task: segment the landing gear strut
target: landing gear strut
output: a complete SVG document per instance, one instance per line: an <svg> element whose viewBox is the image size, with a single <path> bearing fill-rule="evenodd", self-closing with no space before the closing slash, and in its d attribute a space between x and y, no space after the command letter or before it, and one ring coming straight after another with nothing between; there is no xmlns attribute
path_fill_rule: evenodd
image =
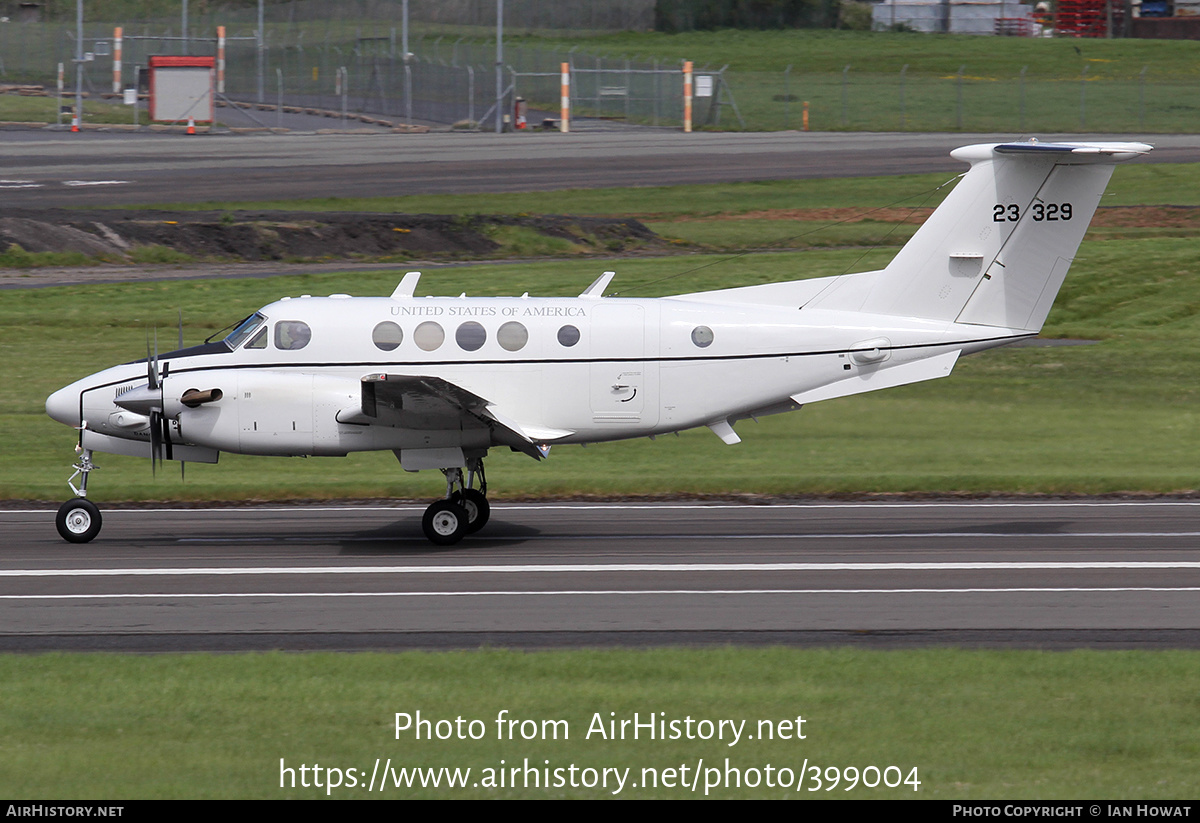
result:
<svg viewBox="0 0 1200 823"><path fill-rule="evenodd" d="M97 468L91 459L93 453L88 449L81 449L79 462L72 467L76 470L67 481L77 498L65 502L59 509L56 516L56 527L61 537L70 543L86 543L95 538L101 530L102 520L99 508L86 499L88 474ZM73 482L76 477L81 477L80 486L76 487Z"/></svg>
<svg viewBox="0 0 1200 823"><path fill-rule="evenodd" d="M464 536L477 532L486 524L490 516L490 506L486 497L487 487L482 458L467 461L467 475L465 481L462 468L442 469L447 484L445 497L429 506L423 515L422 526L425 536L435 545L451 545L460 541Z"/></svg>

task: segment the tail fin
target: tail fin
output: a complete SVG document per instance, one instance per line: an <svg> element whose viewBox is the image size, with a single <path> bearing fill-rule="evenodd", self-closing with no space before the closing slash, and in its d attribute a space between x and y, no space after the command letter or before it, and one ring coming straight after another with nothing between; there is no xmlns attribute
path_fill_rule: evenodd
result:
<svg viewBox="0 0 1200 823"><path fill-rule="evenodd" d="M851 310L1035 331L1040 330L1108 182L1115 163L1145 154L1152 148L1143 143L1028 143L971 145L954 151L951 156L973 164L962 180L882 272L829 289L810 304L814 308Z"/></svg>

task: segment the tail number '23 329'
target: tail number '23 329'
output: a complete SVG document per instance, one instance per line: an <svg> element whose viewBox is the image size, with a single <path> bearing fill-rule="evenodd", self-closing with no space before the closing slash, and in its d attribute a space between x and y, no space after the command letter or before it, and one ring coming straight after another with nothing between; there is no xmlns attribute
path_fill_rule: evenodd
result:
<svg viewBox="0 0 1200 823"><path fill-rule="evenodd" d="M1068 221L1072 219L1072 205L1069 203L1053 204L1034 203L1030 208L1032 210L1033 220L1037 222L1048 221ZM993 222L1017 222L1021 216L1021 210L1017 204L995 204L993 208Z"/></svg>

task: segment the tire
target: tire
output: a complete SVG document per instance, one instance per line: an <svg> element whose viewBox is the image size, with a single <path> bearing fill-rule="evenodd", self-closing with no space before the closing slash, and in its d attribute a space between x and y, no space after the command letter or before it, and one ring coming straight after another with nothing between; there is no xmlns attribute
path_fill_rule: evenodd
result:
<svg viewBox="0 0 1200 823"><path fill-rule="evenodd" d="M467 534L472 534L483 528L490 518L490 505L485 495L477 489L468 489L464 491L457 491L452 494L449 500L460 505L466 510L468 517Z"/></svg>
<svg viewBox="0 0 1200 823"><path fill-rule="evenodd" d="M102 521L100 510L92 503L81 497L65 502L58 510L55 521L58 532L63 539L72 543L87 543L98 535L101 529Z"/></svg>
<svg viewBox="0 0 1200 823"><path fill-rule="evenodd" d="M440 500L430 505L425 511L422 522L422 528L427 539L436 545L443 546L452 545L458 542L468 533L468 515L466 509L457 503L450 500Z"/></svg>

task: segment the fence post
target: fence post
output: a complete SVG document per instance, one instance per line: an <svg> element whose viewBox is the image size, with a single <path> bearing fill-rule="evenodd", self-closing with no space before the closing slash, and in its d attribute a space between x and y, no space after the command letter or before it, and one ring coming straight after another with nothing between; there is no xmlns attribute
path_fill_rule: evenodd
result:
<svg viewBox="0 0 1200 823"><path fill-rule="evenodd" d="M468 72L468 124L474 124L475 78L474 69L469 63L466 67Z"/></svg>
<svg viewBox="0 0 1200 823"><path fill-rule="evenodd" d="M654 58L653 90L654 107L653 118L653 124L656 128L659 124L661 102L661 84L660 63L658 58Z"/></svg>
<svg viewBox="0 0 1200 823"><path fill-rule="evenodd" d="M570 64L565 62L560 64L561 78L561 98L560 133L569 133L570 107Z"/></svg>
<svg viewBox="0 0 1200 823"><path fill-rule="evenodd" d="M264 0L258 0L257 7L256 55L257 61L257 103L264 103L264 65L265 61Z"/></svg>
<svg viewBox="0 0 1200 823"><path fill-rule="evenodd" d="M684 118L683 129L684 133L690 133L692 129L693 84L693 63L690 61L685 61L683 65L684 85Z"/></svg>
<svg viewBox="0 0 1200 823"><path fill-rule="evenodd" d="M630 98L632 74L631 73L631 61L627 58L625 61L625 70L624 85L625 120L628 124L630 120Z"/></svg>

